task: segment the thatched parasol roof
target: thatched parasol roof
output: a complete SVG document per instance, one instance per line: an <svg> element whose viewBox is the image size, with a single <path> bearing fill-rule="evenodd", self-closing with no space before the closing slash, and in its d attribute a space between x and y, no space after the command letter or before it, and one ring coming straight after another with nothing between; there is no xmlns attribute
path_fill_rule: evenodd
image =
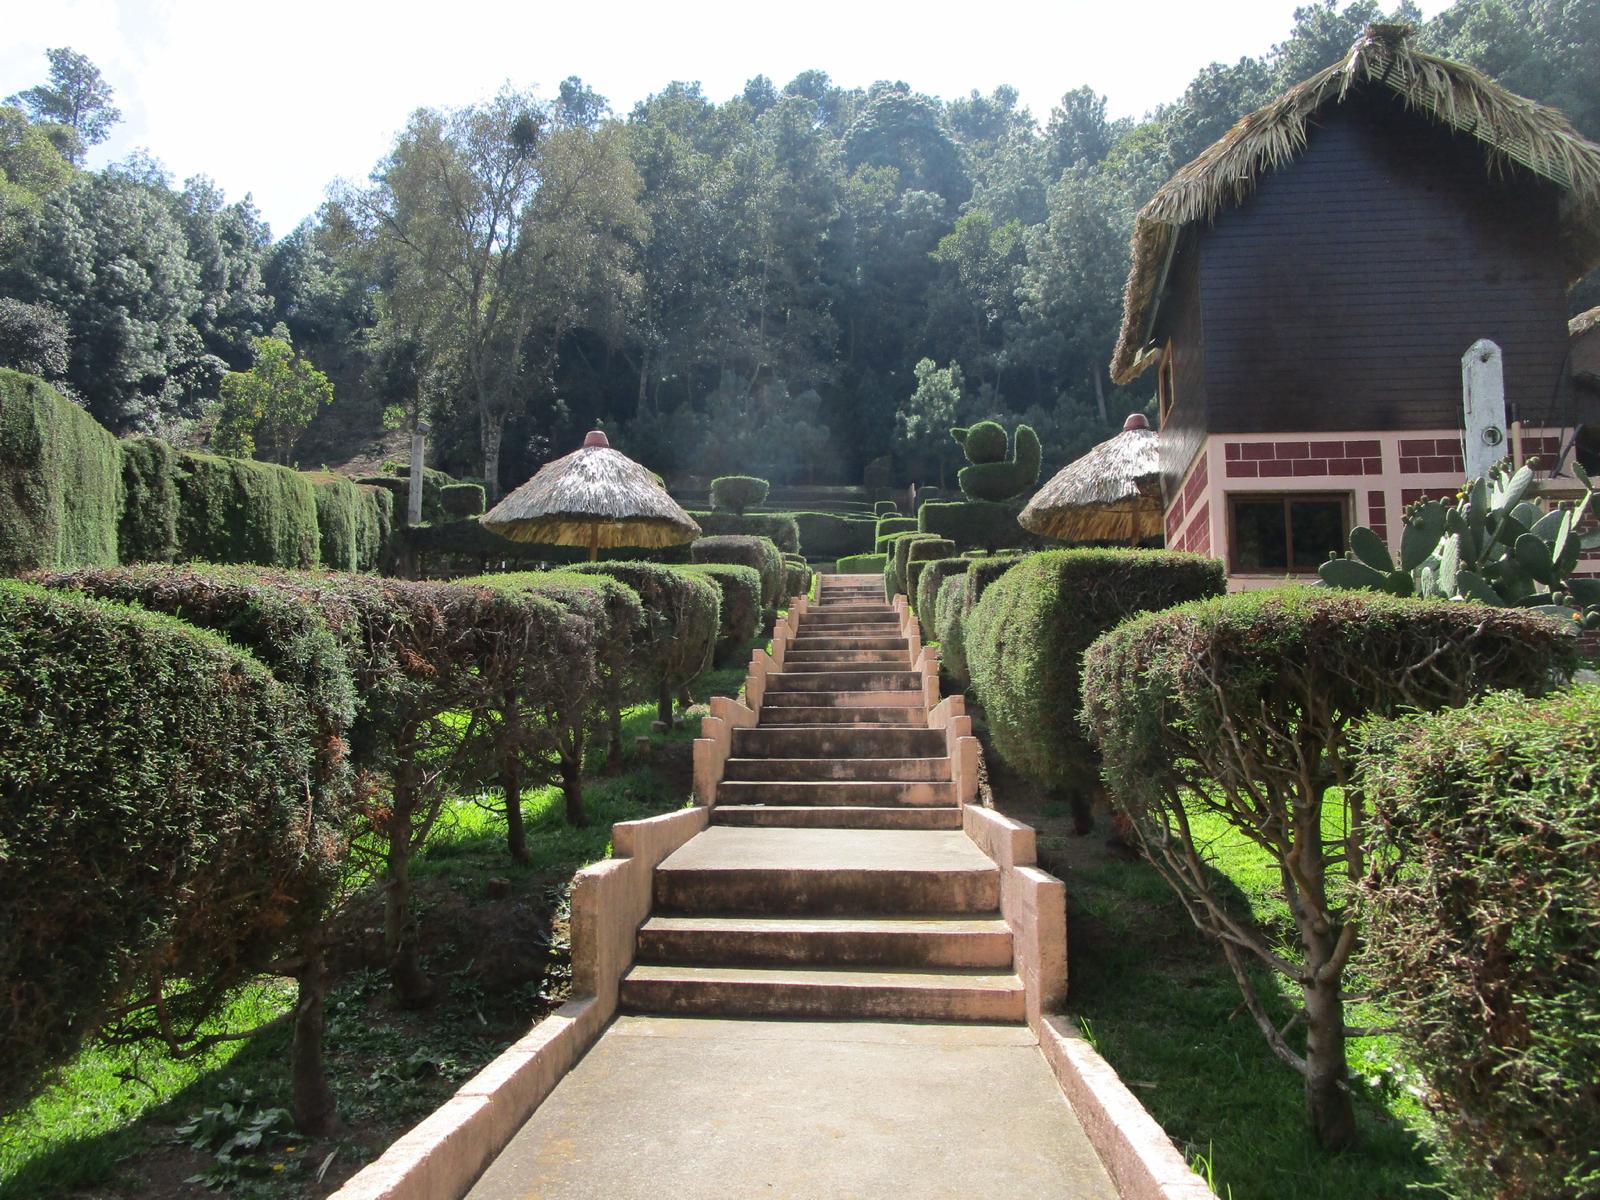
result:
<svg viewBox="0 0 1600 1200"><path fill-rule="evenodd" d="M1308 122L1325 105L1342 102L1353 89L1366 84L1388 87L1411 108L1477 139L1487 147L1491 172L1513 161L1562 189L1560 240L1570 281L1576 281L1600 262L1600 147L1584 139L1559 112L1509 92L1475 69L1415 50L1406 26L1372 25L1356 41L1345 59L1300 83L1271 104L1242 118L1221 138L1175 174L1143 208L1136 219L1122 328L1110 368L1114 382L1126 385L1153 361L1146 345L1155 304L1162 291L1176 238L1187 224L1214 218L1224 207L1242 202L1262 174L1293 160L1306 145Z"/></svg>
<svg viewBox="0 0 1600 1200"><path fill-rule="evenodd" d="M580 449L541 468L534 477L506 496L482 518L482 525L514 541L600 548L631 547L653 548L688 542L700 536L700 527L664 490L650 471L610 447L603 431L589 433Z"/></svg>
<svg viewBox="0 0 1600 1200"><path fill-rule="evenodd" d="M1019 516L1019 523L1029 531L1058 540L1073 542L1100 541L1134 542L1163 532L1163 507L1160 488L1159 436L1140 413L1129 416L1121 433L1099 445L1058 472L1032 497Z"/></svg>

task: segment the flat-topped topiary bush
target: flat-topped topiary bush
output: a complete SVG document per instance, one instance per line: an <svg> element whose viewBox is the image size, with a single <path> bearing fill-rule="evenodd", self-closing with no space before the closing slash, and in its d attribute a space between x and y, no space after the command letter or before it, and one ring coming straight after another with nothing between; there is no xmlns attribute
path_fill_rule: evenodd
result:
<svg viewBox="0 0 1600 1200"><path fill-rule="evenodd" d="M28 570L113 565L118 561L117 536L121 497L121 470L116 439L86 413L39 379L8 370L0 370L0 574L17 574Z"/></svg>
<svg viewBox="0 0 1600 1200"><path fill-rule="evenodd" d="M938 640L935 630L938 595L943 583L946 579L964 574L971 564L971 560L947 555L925 562L920 567L916 586L914 611L918 618L925 641Z"/></svg>
<svg viewBox="0 0 1600 1200"><path fill-rule="evenodd" d="M1365 728L1359 782L1377 817L1369 847L1376 868L1363 882L1364 967L1396 1028L1407 1061L1423 1077L1419 1097L1431 1114L1435 1161L1450 1184L1467 1196L1554 1197L1588 1195L1600 1184L1600 1090L1575 1083L1600 1079L1600 765L1600 688L1587 685L1532 701L1517 692L1498 693L1464 708Z"/></svg>
<svg viewBox="0 0 1600 1200"><path fill-rule="evenodd" d="M749 509L758 507L765 501L770 489L769 481L757 477L733 475L714 478L710 486L710 500L714 510L743 516Z"/></svg>
<svg viewBox="0 0 1600 1200"><path fill-rule="evenodd" d="M992 552L1007 548L1038 544L1038 540L1018 524L1019 505L976 501L932 501L919 507L915 527L920 531L951 539L961 550L980 549Z"/></svg>
<svg viewBox="0 0 1600 1200"><path fill-rule="evenodd" d="M886 564L886 556L880 553L847 556L839 558L835 565L835 572L841 574L869 574L880 575L884 572Z"/></svg>
<svg viewBox="0 0 1600 1200"><path fill-rule="evenodd" d="M700 538L690 544L690 556L695 563L732 563L754 568L761 578L761 602L765 610L775 610L784 600L785 573L783 555L769 538L742 535L726 535Z"/></svg>
<svg viewBox="0 0 1600 1200"><path fill-rule="evenodd" d="M924 537L908 543L903 588L909 602L914 604L918 595L919 583L923 570L928 563L953 556L956 550L955 544L947 539Z"/></svg>
<svg viewBox="0 0 1600 1200"><path fill-rule="evenodd" d="M1350 886L1364 876L1370 809L1357 783L1357 726L1373 718L1458 706L1488 689L1510 688L1536 695L1556 684L1576 661L1575 637L1555 621L1530 611L1315 588L1281 588L1188 604L1128 621L1095 643L1084 657L1083 719L1100 749L1114 802L1132 821L1145 850L1201 930L1217 940L1240 984L1246 1006L1276 1054L1305 1077L1309 1124L1326 1147L1348 1146L1357 1132L1346 1077L1343 971L1361 938ZM1188 821L1192 810L1214 814L1240 830L1278 869L1289 911L1298 915L1292 936L1235 922ZM1300 991L1307 1034L1304 1044L1285 1038L1257 993L1246 963L1278 972ZM991 589L978 612L1027 567L1024 563Z"/></svg>
<svg viewBox="0 0 1600 1200"><path fill-rule="evenodd" d="M312 567L318 564L320 539L315 492L310 481L298 472L272 464L179 451L176 483L179 499L177 558L222 563L249 563L293 568Z"/></svg>
<svg viewBox="0 0 1600 1200"><path fill-rule="evenodd" d="M340 838L327 837L316 806L306 804L319 735L303 695L281 683L257 659L223 638L161 614L0 580L0 824L5 868L0 873L0 975L6 980L5 1019L0 1021L0 1108L13 1112L117 1010L132 1007L135 1020L159 994L165 1020L184 1034L321 912L318 898L335 883Z"/></svg>
<svg viewBox="0 0 1600 1200"><path fill-rule="evenodd" d="M692 511L688 514L700 525L703 535L708 537L733 535L764 537L773 541L781 553L790 554L804 552L798 524L793 515L786 513L750 513L742 515L724 512L706 512Z"/></svg>
<svg viewBox="0 0 1600 1200"><path fill-rule="evenodd" d="M438 497L440 509L447 518L456 519L482 515L486 510L486 492L483 485L475 483L454 483L440 486Z"/></svg>
<svg viewBox="0 0 1600 1200"><path fill-rule="evenodd" d="M887 553L887 542L894 536L901 533L914 532L918 531L918 521L914 518L892 515L878 518L876 525L873 550L877 553Z"/></svg>

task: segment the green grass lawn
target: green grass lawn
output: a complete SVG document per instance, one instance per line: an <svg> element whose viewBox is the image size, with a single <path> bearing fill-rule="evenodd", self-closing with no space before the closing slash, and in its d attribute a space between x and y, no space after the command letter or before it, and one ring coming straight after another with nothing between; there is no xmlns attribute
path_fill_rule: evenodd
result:
<svg viewBox="0 0 1600 1200"><path fill-rule="evenodd" d="M1240 993L1217 948L1199 936L1177 899L1150 866L1085 851L1074 846L1067 874L1070 930L1070 1013L1219 1195L1238 1200L1394 1200L1435 1182L1416 1133L1422 1120L1391 1038L1371 1038L1350 1042L1348 1055L1357 1093L1362 1142L1355 1149L1333 1156L1322 1151L1307 1130L1301 1078L1272 1055L1254 1023L1240 1006ZM1201 814L1194 817L1197 840L1258 923L1293 939L1287 905L1277 896L1277 869L1266 855L1217 817ZM1260 972L1256 983L1281 1027L1294 1010L1293 985ZM1362 1026L1382 1019L1371 1003L1350 1006L1349 1023ZM1046 842L1046 862L1068 844L1065 837Z"/></svg>
<svg viewBox="0 0 1600 1200"><path fill-rule="evenodd" d="M555 945L543 986L499 995L475 971L459 967L473 949L435 940L433 967L446 986L444 1000L422 1014L398 1014L388 1002L387 982L379 970L356 970L339 979L329 996L329 1072L349 1134L314 1143L287 1133L273 1136L271 1152L261 1156L261 1177L231 1182L229 1195L318 1196L447 1097L466 1078L565 996L565 948ZM63 1071L60 1082L0 1125L0 1195L9 1200L39 1200L115 1180L119 1195L149 1197L206 1193L185 1181L206 1160L174 1153L168 1146L179 1123L248 1089L262 1106L287 1103L288 1030L230 1043L201 1058L177 1062L156 1048L118 1049L91 1046ZM624 761L611 771L599 738L589 760L585 793L590 823L581 829L566 825L559 788L545 785L523 793L531 862L518 865L506 854L504 817L490 810L488 797L453 797L413 867L419 911L450 904L445 923L460 909L483 908L492 880L509 882L514 902L561 913L566 882L576 869L610 855L612 824L673 811L689 802L685 744L698 735L698 720L688 720L661 734L651 731L657 708L650 702L624 713ZM247 1030L293 1005L293 983L271 980L241 992L215 1022L216 1030ZM692 688L694 699L737 694L748 669L743 665L702 675ZM331 1152L335 1159L324 1182L316 1175ZM639 737L649 740L644 754L635 749Z"/></svg>

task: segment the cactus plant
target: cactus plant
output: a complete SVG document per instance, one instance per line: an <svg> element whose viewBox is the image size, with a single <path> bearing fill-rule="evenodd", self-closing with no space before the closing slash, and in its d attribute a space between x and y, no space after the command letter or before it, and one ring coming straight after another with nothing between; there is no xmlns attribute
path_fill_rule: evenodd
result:
<svg viewBox="0 0 1600 1200"><path fill-rule="evenodd" d="M994 421L980 421L972 426L952 428L951 435L962 447L970 463L958 473L958 482L964 495L971 500L998 501L1010 500L1026 492L1037 482L1042 459L1040 442L1034 430L1026 424L1019 425L1012 440L1012 457L1006 461L1007 438L1004 428Z"/></svg>
<svg viewBox="0 0 1600 1200"><path fill-rule="evenodd" d="M1504 465L1494 468L1486 479L1469 481L1451 506L1436 500L1423 501L1406 512L1398 564L1381 538L1364 525L1351 531L1349 553L1322 564L1318 573L1327 586L1385 591L1397 595L1469 600L1499 607L1526 607L1594 629L1600 627L1600 579L1573 577L1582 551L1600 548L1600 530L1579 534L1578 527L1596 501L1597 489L1580 465L1572 468L1586 492L1574 505L1563 502L1547 513L1527 498L1533 479L1534 459L1514 472Z"/></svg>

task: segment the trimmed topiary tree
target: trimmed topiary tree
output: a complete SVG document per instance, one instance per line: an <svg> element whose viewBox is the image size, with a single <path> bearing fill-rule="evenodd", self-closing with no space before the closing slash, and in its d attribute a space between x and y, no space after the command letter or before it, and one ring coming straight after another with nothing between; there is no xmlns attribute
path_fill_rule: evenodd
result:
<svg viewBox="0 0 1600 1200"><path fill-rule="evenodd" d="M602 562L578 564L570 569L581 574L610 575L635 591L644 607L646 618L631 649L650 690L657 697L659 721L671 723L674 695L681 695L711 661L719 628L719 590L713 582L662 564L642 562Z"/></svg>
<svg viewBox="0 0 1600 1200"><path fill-rule="evenodd" d="M886 561L885 576L885 600L891 602L894 596L905 591L906 566L910 545L916 541L933 540L931 536L911 531L890 535L885 544Z"/></svg>
<svg viewBox="0 0 1600 1200"><path fill-rule="evenodd" d="M805 559L798 556L784 556L785 582L783 594L783 601L786 607L795 597L810 594L813 571Z"/></svg>
<svg viewBox="0 0 1600 1200"><path fill-rule="evenodd" d="M1251 1013L1275 1054L1305 1077L1308 1119L1320 1143L1331 1148L1349 1145L1357 1134L1346 1076L1343 972L1360 940L1350 884L1363 878L1370 808L1359 786L1355 729L1370 718L1456 706L1489 689L1510 688L1536 695L1548 689L1575 662L1575 638L1555 622L1531 612L1309 588L1284 588L1195 603L1128 621L1090 647L1084 664L1083 718L1099 747L1114 801L1130 818L1148 857L1180 897L1197 926L1219 943ZM1194 810L1216 814L1238 829L1277 865L1295 936L1235 920L1189 824ZM1255 987L1250 967L1278 972L1300 991L1305 1039L1298 1045L1276 1026ZM1023 564L991 589L984 605L1028 566Z"/></svg>
<svg viewBox="0 0 1600 1200"><path fill-rule="evenodd" d="M945 579L964 574L972 563L970 559L946 556L925 562L920 569L916 586L914 611L918 617L924 641L936 640L935 623L938 593Z"/></svg>
<svg viewBox="0 0 1600 1200"><path fill-rule="evenodd" d="M871 552L874 545L877 522L876 518L817 512L796 512L791 514L797 525L801 545L807 557L816 560L836 559L850 554Z"/></svg>
<svg viewBox="0 0 1600 1200"><path fill-rule="evenodd" d="M874 502L874 516L878 518L900 516L898 505L892 500L879 500Z"/></svg>
<svg viewBox="0 0 1600 1200"><path fill-rule="evenodd" d="M888 516L879 518L876 524L874 543L874 553L887 553L887 544L890 538L901 533L916 532L919 524L915 518Z"/></svg>
<svg viewBox="0 0 1600 1200"><path fill-rule="evenodd" d="M1369 848L1375 867L1363 884L1361 914L1367 945L1361 963L1394 1024L1409 1064L1421 1073L1436 1163L1455 1194L1473 1197L1581 1197L1600 1192L1600 1088L1600 965L1600 687L1566 689L1533 703L1518 692L1500 693L1461 709L1366 728L1362 739L1359 783L1376 817Z"/></svg>
<svg viewBox="0 0 1600 1200"><path fill-rule="evenodd" d="M439 507L447 519L456 519L482 515L486 510L486 493L483 485L475 483L454 483L441 486L438 492Z"/></svg>
<svg viewBox="0 0 1600 1200"><path fill-rule="evenodd" d="M342 841L323 824L325 810L307 798L318 745L317 725L302 695L280 683L258 659L223 638L160 614L11 582L0 582L0 840L6 866L0 875L0 976L7 980L0 1034L0 1108L13 1112L96 1033L113 1024L191 1041L234 986L261 970L321 912L321 898L336 884Z"/></svg>
<svg viewBox="0 0 1600 1200"><path fill-rule="evenodd" d="M947 672L952 680L964 688L970 681L965 652L963 624L966 612L966 581L959 575L945 577L941 582L935 601L933 624L933 633L939 644L941 670Z"/></svg>
<svg viewBox="0 0 1600 1200"><path fill-rule="evenodd" d="M17 574L29 570L116 565L121 472L116 439L95 420L40 379L9 370L0 370L0 574Z"/></svg>
<svg viewBox="0 0 1600 1200"><path fill-rule="evenodd" d="M965 452L970 465L958 472L958 482L963 494L971 500L998 502L1018 498L1037 483L1042 461L1041 445L1035 431L1025 423L1016 428L1011 459L1006 461L1007 440L1004 428L994 421L982 421L970 427L951 429L952 435Z"/></svg>
<svg viewBox="0 0 1600 1200"><path fill-rule="evenodd" d="M714 510L743 516L748 509L758 507L765 501L770 489L769 481L757 477L733 475L714 478L710 486L710 499Z"/></svg>
<svg viewBox="0 0 1600 1200"><path fill-rule="evenodd" d="M1039 544L1039 539L1025 531L1018 522L1019 507L1015 505L975 501L929 502L919 508L916 526L920 531L948 538L963 550L980 549L990 551Z"/></svg>
<svg viewBox="0 0 1600 1200"><path fill-rule="evenodd" d="M690 554L695 563L732 563L756 569L761 579L763 609L775 611L785 598L783 594L785 581L783 555L769 538L735 535L700 538L690 544Z"/></svg>
<svg viewBox="0 0 1600 1200"><path fill-rule="evenodd" d="M714 583L720 591L719 630L714 653L714 663L719 667L738 666L742 660L745 648L756 636L761 627L763 609L761 572L754 567L728 562L710 562L682 565L674 569L703 577Z"/></svg>

